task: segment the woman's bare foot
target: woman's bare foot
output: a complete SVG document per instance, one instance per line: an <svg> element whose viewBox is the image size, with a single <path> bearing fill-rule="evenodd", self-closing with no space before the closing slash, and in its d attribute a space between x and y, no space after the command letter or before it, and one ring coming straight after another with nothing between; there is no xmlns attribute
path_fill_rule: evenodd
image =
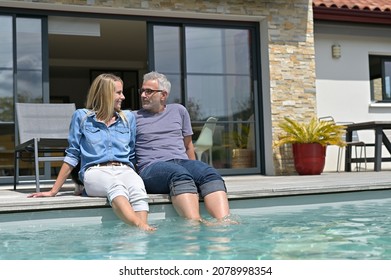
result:
<svg viewBox="0 0 391 280"><path fill-rule="evenodd" d="M137 227L145 231L156 231L156 227L153 227L147 224L142 224Z"/></svg>

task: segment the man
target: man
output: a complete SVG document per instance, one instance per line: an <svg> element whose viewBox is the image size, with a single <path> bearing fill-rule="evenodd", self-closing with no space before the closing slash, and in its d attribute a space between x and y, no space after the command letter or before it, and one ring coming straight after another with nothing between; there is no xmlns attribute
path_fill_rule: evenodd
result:
<svg viewBox="0 0 391 280"><path fill-rule="evenodd" d="M165 75L155 72L151 72L144 75L143 85L139 91L141 98L142 108L135 113L137 121L136 144L136 154L139 173L143 180L148 193L165 193L170 195L172 203L179 215L191 220L202 221L199 206L199 195L204 199L205 206L210 215L218 220L223 221L230 215L229 206L224 181L215 169L203 162L195 160L194 147L192 141L192 131L190 117L185 107L179 104L166 104L170 92L171 86Z"/></svg>

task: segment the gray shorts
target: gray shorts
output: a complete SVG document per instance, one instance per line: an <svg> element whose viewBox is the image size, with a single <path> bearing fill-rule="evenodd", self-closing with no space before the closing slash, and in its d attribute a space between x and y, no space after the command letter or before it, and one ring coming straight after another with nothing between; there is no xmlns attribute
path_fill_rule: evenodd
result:
<svg viewBox="0 0 391 280"><path fill-rule="evenodd" d="M202 198L211 193L218 191L222 191L226 192L226 187L222 178L215 169L203 162L195 160L184 160L180 159L163 162L156 162L151 164L143 169L140 174L145 184L148 193L154 193L169 194L171 197L185 193L198 193Z"/></svg>

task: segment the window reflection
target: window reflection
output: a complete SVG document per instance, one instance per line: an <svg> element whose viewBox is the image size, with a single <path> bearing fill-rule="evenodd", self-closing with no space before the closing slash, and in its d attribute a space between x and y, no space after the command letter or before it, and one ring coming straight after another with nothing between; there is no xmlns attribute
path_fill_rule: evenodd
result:
<svg viewBox="0 0 391 280"><path fill-rule="evenodd" d="M1 37L0 44L0 69L3 68L11 69L13 67L12 60L12 27L12 17L8 16L0 16L0 39Z"/></svg>
<svg viewBox="0 0 391 280"><path fill-rule="evenodd" d="M41 18L28 18L16 17L16 26L13 25L13 16L0 16L0 110L0 176L13 176L14 170L13 161L15 140L14 106L14 102L30 102L39 103L43 101L42 58ZM32 168L31 162L20 167L25 170L27 174L31 174ZM16 55L17 65L12 65ZM13 52L13 48L14 42L16 47L16 53ZM16 75L14 78L14 71Z"/></svg>
<svg viewBox="0 0 391 280"><path fill-rule="evenodd" d="M182 99L181 94L182 96L181 83L181 77L178 73L177 75L171 74L166 74L167 77L171 83L171 90L170 94L168 98L168 103L182 103Z"/></svg>
<svg viewBox="0 0 391 280"><path fill-rule="evenodd" d="M251 59L250 51L251 43L250 28L214 28L187 26L183 27L161 26L154 25L154 69L167 75L172 84L172 88L168 103L175 102L184 104L189 112L192 122L194 135L193 140L197 140L204 124L209 117L214 117L218 119L213 135L212 153L203 153L201 160L212 164L217 169L243 169L256 167L254 94ZM185 73L180 67L182 62L185 67ZM181 92L182 86L182 82L185 92ZM183 52L186 57L180 57ZM182 51L181 46L186 48Z"/></svg>
<svg viewBox="0 0 391 280"><path fill-rule="evenodd" d="M386 99L391 100L391 61L385 61L384 64L384 94Z"/></svg>
<svg viewBox="0 0 391 280"><path fill-rule="evenodd" d="M159 26L155 25L153 28L154 52L155 66L154 68L158 71L165 74L171 83L171 90L170 94L168 98L168 103L182 103L182 95L181 84L182 72L180 67L181 63L180 36L180 28L175 26Z"/></svg>
<svg viewBox="0 0 391 280"><path fill-rule="evenodd" d="M42 103L42 71L19 71L17 75L17 81L16 79L17 87L17 98L18 102L25 103Z"/></svg>
<svg viewBox="0 0 391 280"><path fill-rule="evenodd" d="M391 56L387 56L369 55L369 67L370 65L369 72L370 76L371 96L371 100L375 102L391 102Z"/></svg>
<svg viewBox="0 0 391 280"><path fill-rule="evenodd" d="M16 78L17 98L17 102L27 102L36 103L43 102L42 57L42 46L41 23L41 19L27 18L17 18L16 22L17 58L17 74Z"/></svg>
<svg viewBox="0 0 391 280"><path fill-rule="evenodd" d="M20 69L31 69L42 70L42 49L41 26L41 19L23 18L17 18L17 39L17 67Z"/></svg>
<svg viewBox="0 0 391 280"><path fill-rule="evenodd" d="M154 26L153 31L154 48L155 56L155 69L159 69L160 72L165 73L180 73L180 65L181 59L179 27L165 26Z"/></svg>
<svg viewBox="0 0 391 280"><path fill-rule="evenodd" d="M12 70L3 70L5 71L0 71L0 86L1 84L0 91L0 122L11 122L14 120L13 101L13 81Z"/></svg>
<svg viewBox="0 0 391 280"><path fill-rule="evenodd" d="M199 133L206 119L215 116L218 120L213 136L212 157L212 164L217 168L246 168L255 167L254 111L250 56L249 31L244 29L206 28L186 27L186 48L187 92L186 106L193 121L195 134L193 140L197 139ZM207 158L199 159L208 162ZM203 154L208 157L207 153Z"/></svg>
<svg viewBox="0 0 391 280"><path fill-rule="evenodd" d="M187 72L209 73L240 74L250 75L249 36L249 30L233 29L205 28L186 27L186 56Z"/></svg>
<svg viewBox="0 0 391 280"><path fill-rule="evenodd" d="M247 117L253 113L252 99L250 77L242 76L205 75L194 75L188 74L187 84L188 94L187 102L193 104L197 111L191 113L194 121L203 120L212 115L216 116L221 120L233 120L238 115L249 109L250 114L247 112Z"/></svg>
<svg viewBox="0 0 391 280"><path fill-rule="evenodd" d="M0 39L0 86L0 122L12 122L14 118L13 107L13 65L12 63L13 59L12 38L12 16L0 16Z"/></svg>
<svg viewBox="0 0 391 280"><path fill-rule="evenodd" d="M12 37L12 16L0 16L0 95L0 176L9 176L13 175L14 137L14 115L13 104L14 100L13 95L13 60Z"/></svg>

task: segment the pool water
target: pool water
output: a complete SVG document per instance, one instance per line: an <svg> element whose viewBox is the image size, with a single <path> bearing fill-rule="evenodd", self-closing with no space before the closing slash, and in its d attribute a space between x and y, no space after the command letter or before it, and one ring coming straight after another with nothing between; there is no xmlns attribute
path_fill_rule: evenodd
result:
<svg viewBox="0 0 391 280"><path fill-rule="evenodd" d="M76 260L135 259L148 260L230 260L234 259L249 260L265 259L269 260L314 259L318 260L335 259L391 260L391 197L382 198L348 201L337 201L322 203L292 204L267 206L267 200L231 201L233 218L239 221L238 225L226 224L210 226L188 222L176 216L151 221L158 229L153 233L147 233L126 225L117 219L83 225L78 224L60 223L51 224L35 222L27 227L20 227L16 230L2 228L0 222L0 259L17 260L43 259Z"/></svg>

